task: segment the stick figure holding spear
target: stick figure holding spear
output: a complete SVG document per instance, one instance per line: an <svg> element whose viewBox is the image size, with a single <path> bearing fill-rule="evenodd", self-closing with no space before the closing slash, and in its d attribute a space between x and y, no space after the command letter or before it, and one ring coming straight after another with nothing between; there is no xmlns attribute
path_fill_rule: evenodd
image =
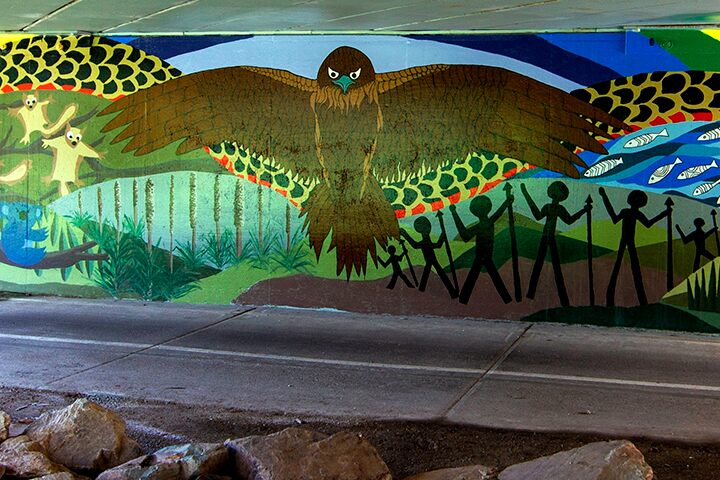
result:
<svg viewBox="0 0 720 480"><path fill-rule="evenodd" d="M412 284L403 272L400 264L403 258L407 257L411 272L413 277L415 277L414 271L412 269L412 265L409 264L409 259L407 250L403 242L401 244L402 252L400 255L396 254L396 247L392 245L387 247L388 258L386 260L378 259L381 266L385 267L392 266L392 276L387 288L393 290L399 277L409 288L415 288L415 285Z"/></svg>
<svg viewBox="0 0 720 480"><path fill-rule="evenodd" d="M421 236L420 240L414 240L406 230L401 229L401 235L408 243L411 247L421 250L425 261L425 266L418 287L418 291L425 291L431 271L434 269L448 291L452 299L457 298L458 294L458 289L448 278L439 262L435 253L435 249L440 248L444 242L447 246L447 236L442 234L438 241L434 242L430 236L432 225L429 219L421 216L416 219L413 224L415 229ZM452 257L449 257L451 266L454 273L454 266L452 262Z"/></svg>

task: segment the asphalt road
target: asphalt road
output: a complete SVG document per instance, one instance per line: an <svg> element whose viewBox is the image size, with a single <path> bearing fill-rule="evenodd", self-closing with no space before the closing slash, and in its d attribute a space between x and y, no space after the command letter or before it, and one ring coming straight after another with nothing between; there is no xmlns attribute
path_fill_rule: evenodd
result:
<svg viewBox="0 0 720 480"><path fill-rule="evenodd" d="M0 385L71 392L104 393L201 405L215 404L252 411L365 418L442 420L488 427L546 431L572 431L693 441L720 441L720 336L602 328L429 317L407 317L364 315L334 311L260 307L210 306L33 298L0 301Z"/></svg>

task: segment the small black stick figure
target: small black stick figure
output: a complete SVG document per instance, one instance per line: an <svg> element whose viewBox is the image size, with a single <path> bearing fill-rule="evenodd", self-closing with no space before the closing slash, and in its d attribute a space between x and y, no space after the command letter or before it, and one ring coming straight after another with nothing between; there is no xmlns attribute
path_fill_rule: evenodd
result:
<svg viewBox="0 0 720 480"><path fill-rule="evenodd" d="M495 238L494 234L496 222L513 201L512 195L508 195L504 203L491 215L492 204L489 198L482 196L474 198L470 205L470 210L477 218L477 222L469 228L465 226L457 212L455 205L450 205L450 210L461 238L467 242L475 238L475 256L471 267L459 295L459 302L467 304L471 295L482 268L485 267L498 293L505 303L510 303L512 299L493 261L492 255Z"/></svg>
<svg viewBox="0 0 720 480"><path fill-rule="evenodd" d="M440 237L437 242L433 242L430 236L432 226L430 221L425 217L418 217L414 223L414 228L421 236L420 240L416 241L405 230L401 230L401 235L407 240L411 247L421 250L426 264L423 271L418 289L420 291L425 291L430 273L434 269L446 288L450 294L451 298L457 298L458 293L454 286L444 271L435 254L435 249L442 247L446 240L444 236Z"/></svg>
<svg viewBox="0 0 720 480"><path fill-rule="evenodd" d="M700 269L700 262L702 255L708 259L711 260L715 257L706 249L706 240L715 233L716 233L718 228L714 227L705 232L703 228L705 224L705 220L699 217L694 219L695 230L686 235L677 223L675 226L684 244L694 243L695 247L695 254L693 266L693 271Z"/></svg>
<svg viewBox="0 0 720 480"><path fill-rule="evenodd" d="M402 279L405 284L410 288L416 288L405 275L402 270L400 263L407 253L406 247L402 246L403 250L402 254L398 255L396 253L396 247L391 245L387 249L388 257L386 261L379 259L379 262L383 267L392 266L392 276L390 282L387 286L388 289L394 289L396 283L398 278Z"/></svg>

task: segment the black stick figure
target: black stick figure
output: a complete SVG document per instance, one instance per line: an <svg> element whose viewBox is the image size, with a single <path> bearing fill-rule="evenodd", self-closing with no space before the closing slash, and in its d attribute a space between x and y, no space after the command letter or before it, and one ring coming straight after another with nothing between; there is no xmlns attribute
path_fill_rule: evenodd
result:
<svg viewBox="0 0 720 480"><path fill-rule="evenodd" d="M561 268L561 264L556 239L556 231L558 218L568 225L573 224L585 214L590 209L587 205L571 216L567 210L561 203L569 197L569 191L566 185L559 181L555 181L547 189L547 194L551 201L539 209L527 190L525 185L521 183L521 190L536 220L546 219L530 280L527 297L533 299L535 295L541 271L549 248L557 291L562 306L569 306L569 300Z"/></svg>
<svg viewBox="0 0 720 480"><path fill-rule="evenodd" d="M459 294L460 303L467 304L471 295L482 268L485 267L498 293L505 303L509 303L512 299L493 261L492 256L495 238L494 234L496 222L514 199L510 195L496 212L490 215L492 204L489 198L481 196L473 199L470 205L470 210L477 218L477 222L469 228L465 226L457 212L455 205L450 205L450 210L461 238L466 242L475 239L475 256L470 270Z"/></svg>
<svg viewBox="0 0 720 480"><path fill-rule="evenodd" d="M435 269L437 274L450 294L451 298L457 298L458 293L454 286L444 271L435 254L435 249L442 247L446 240L444 236L440 237L437 242L433 242L430 236L432 226L429 220L425 217L418 217L414 223L414 229L422 236L419 241L414 240L405 230L401 230L401 234L413 248L421 250L426 264L423 271L418 289L420 291L425 291L431 270Z"/></svg>
<svg viewBox="0 0 720 480"><path fill-rule="evenodd" d="M390 245L387 249L388 257L386 261L379 259L379 262L383 267L392 266L392 276L387 288L393 290L399 277L410 288L416 288L405 275L402 270L400 263L407 253L406 249L403 245L403 253L397 256L395 246Z"/></svg>
<svg viewBox="0 0 720 480"><path fill-rule="evenodd" d="M706 249L706 239L711 236L718 230L715 226L706 232L702 229L706 222L701 218L699 217L694 219L695 230L687 235L685 235L680 226L676 223L676 228L684 244L694 242L695 246L695 254L693 266L693 271L699 270L701 257L703 256L710 260L714 259L714 256Z"/></svg>
<svg viewBox="0 0 720 480"><path fill-rule="evenodd" d="M629 208L625 208L616 213L607 195L605 189L601 187L599 192L613 224L622 221L620 238L616 260L611 274L606 296L606 302L608 306L614 306L616 286L625 251L629 254L633 279L639 304L646 305L647 299L643 283L641 270L635 242L637 222L640 222L645 228L649 228L656 223L667 216L670 210L666 210L649 220L640 209L647 205L648 199L646 192L638 190L631 191L627 198Z"/></svg>

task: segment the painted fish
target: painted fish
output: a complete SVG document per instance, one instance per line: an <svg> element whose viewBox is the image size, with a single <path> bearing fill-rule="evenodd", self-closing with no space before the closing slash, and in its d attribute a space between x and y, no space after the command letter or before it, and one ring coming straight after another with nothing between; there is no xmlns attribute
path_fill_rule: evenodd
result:
<svg viewBox="0 0 720 480"><path fill-rule="evenodd" d="M674 167L683 161L677 156L676 159L673 163L663 165L656 169L651 175L648 181L648 184L653 184L657 183L666 177Z"/></svg>
<svg viewBox="0 0 720 480"><path fill-rule="evenodd" d="M711 190L720 184L720 180L710 183L704 183L695 188L693 192L693 196L699 196Z"/></svg>
<svg viewBox="0 0 720 480"><path fill-rule="evenodd" d="M663 129L663 130L657 133L648 133L642 134L631 139L627 141L624 145L625 148L636 148L644 146L649 144L653 142L658 137L668 137L669 135L667 129Z"/></svg>
<svg viewBox="0 0 720 480"><path fill-rule="evenodd" d="M699 175L712 168L718 168L717 161L714 159L710 164L691 167L683 171L678 175L677 180L684 180L696 177Z"/></svg>
<svg viewBox="0 0 720 480"><path fill-rule="evenodd" d="M590 178L599 176L604 174L622 164L623 164L623 157L618 157L620 158L615 158L604 160L600 162L593 165L584 172L584 176Z"/></svg>
<svg viewBox="0 0 720 480"><path fill-rule="evenodd" d="M720 127L718 127L707 131L700 135L697 139L697 141L707 141L716 140L720 139Z"/></svg>

